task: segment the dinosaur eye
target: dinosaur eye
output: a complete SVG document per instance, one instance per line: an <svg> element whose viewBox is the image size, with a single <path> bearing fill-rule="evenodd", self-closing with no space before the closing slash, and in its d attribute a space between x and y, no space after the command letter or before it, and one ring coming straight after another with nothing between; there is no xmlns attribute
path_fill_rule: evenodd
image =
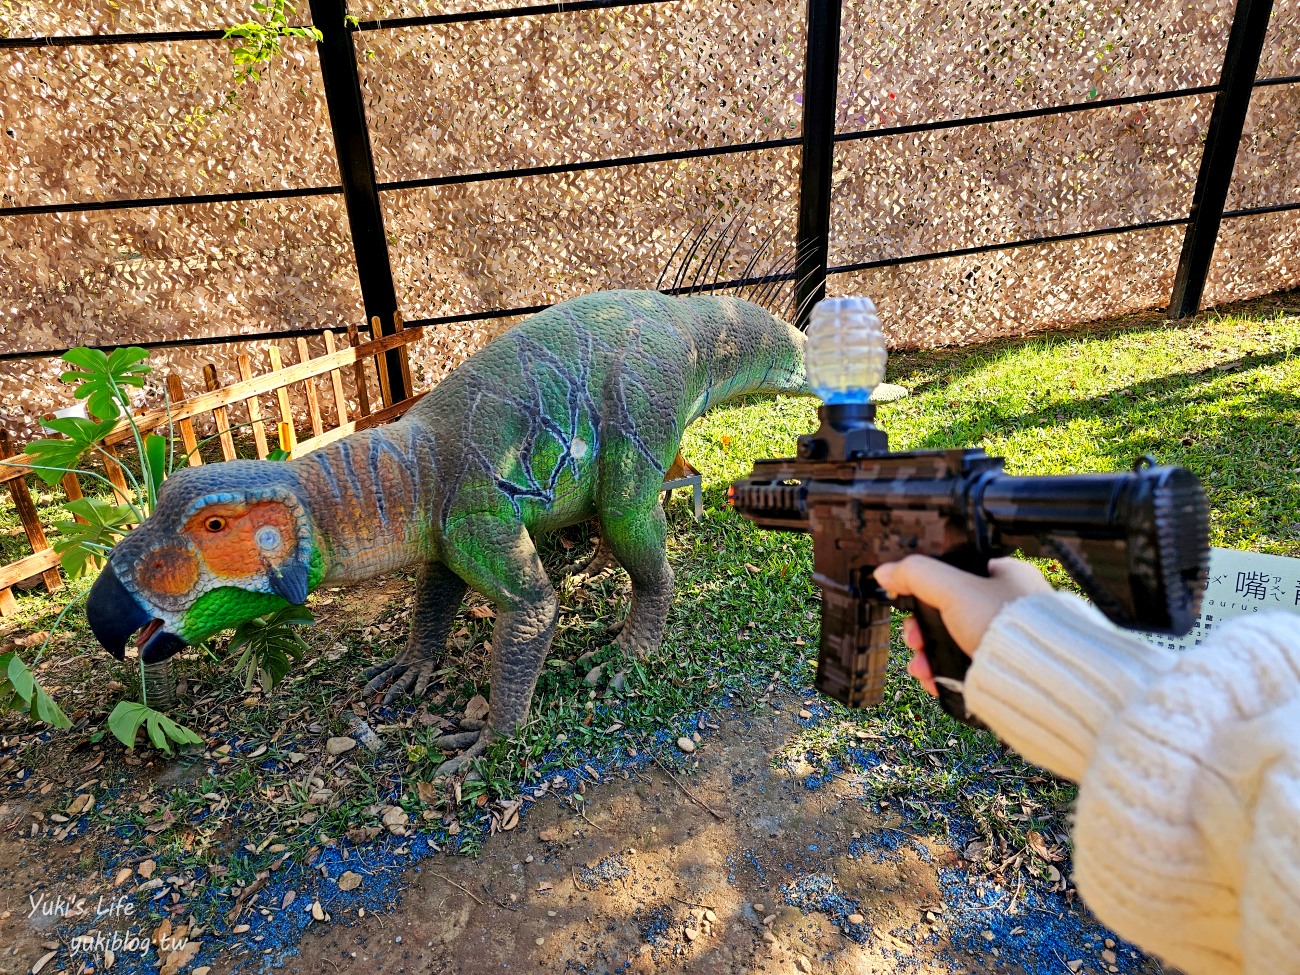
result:
<svg viewBox="0 0 1300 975"><path fill-rule="evenodd" d="M264 526L255 533L255 541L258 547L265 551L273 551L279 548L282 542L282 537L280 531L274 527L270 526Z"/></svg>
<svg viewBox="0 0 1300 975"><path fill-rule="evenodd" d="M226 526L226 519L221 517L209 517L205 522L205 527L209 532L216 533L222 531Z"/></svg>

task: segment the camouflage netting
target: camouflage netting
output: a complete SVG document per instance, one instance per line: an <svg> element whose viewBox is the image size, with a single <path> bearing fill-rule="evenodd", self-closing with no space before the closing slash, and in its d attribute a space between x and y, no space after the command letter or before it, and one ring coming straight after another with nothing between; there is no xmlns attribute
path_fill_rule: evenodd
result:
<svg viewBox="0 0 1300 975"><path fill-rule="evenodd" d="M805 7L779 0L676 0L631 7L363 32L355 36L379 179L406 182L799 136ZM0 207L34 206L203 194L336 187L340 180L313 47L293 40L257 84L236 85L227 41L190 40L161 43L0 50ZM334 192L290 199L0 216L0 348L5 352L333 326L363 319L343 198ZM402 313L408 321L542 305L598 288L652 286L679 240L711 218L746 222L729 257L711 276L733 277L768 239L767 268L792 251L799 168L797 148L773 148L721 156L382 191L381 196ZM831 263L847 265L1186 216L1213 97L1205 95L1059 115L841 141L837 146ZM1232 0L1155 0L1138 8L1036 1L1012 8L982 0L846 0L837 129L842 134L1216 83L1232 15ZM1167 301L1183 233L1177 226L835 274L829 290L874 295L900 347L971 342L1159 306ZM199 0L91 1L0 4L0 35L26 36L217 29L254 12ZM1300 201L1299 84L1256 90L1228 206L1245 209ZM1225 220L1206 299L1223 302L1300 284L1300 214L1287 211ZM0 420L27 434L32 416L66 403L53 361L0 362ZM426 386L517 319L501 316L432 326L412 351L416 383ZM1259 76L1300 75L1300 0L1278 0ZM517 0L353 0L352 12L366 20L519 6ZM159 352L154 362L200 389L199 366L209 360L233 380L235 344ZM264 364L264 342L243 347Z"/></svg>

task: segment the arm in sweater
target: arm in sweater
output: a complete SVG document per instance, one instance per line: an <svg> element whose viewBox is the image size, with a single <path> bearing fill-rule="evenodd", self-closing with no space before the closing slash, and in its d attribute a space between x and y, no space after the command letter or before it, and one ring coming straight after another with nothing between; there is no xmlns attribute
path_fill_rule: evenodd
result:
<svg viewBox="0 0 1300 975"><path fill-rule="evenodd" d="M1192 975L1300 973L1300 617L1271 613L1239 618L1218 629L1202 646L1183 654L1161 650L1120 631L1076 596L1054 593L1024 597L1003 608L983 637L966 680L967 706L1028 760L1080 783L1074 842L1075 876L1082 896L1099 917L1121 934Z"/></svg>

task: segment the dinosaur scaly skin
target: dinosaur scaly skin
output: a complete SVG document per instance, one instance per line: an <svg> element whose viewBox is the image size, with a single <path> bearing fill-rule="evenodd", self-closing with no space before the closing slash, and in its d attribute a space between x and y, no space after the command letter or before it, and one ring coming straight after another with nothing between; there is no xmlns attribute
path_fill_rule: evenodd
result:
<svg viewBox="0 0 1300 975"><path fill-rule="evenodd" d="M88 614L99 641L120 656L130 635L145 626L141 645L145 660L161 659L218 631L290 603L301 604L316 586L355 583L413 565L419 566L412 625L406 651L376 669L367 690L423 693L436 669L467 585L486 596L498 609L492 640L492 685L488 726L443 741L444 747L472 745L446 772L482 751L492 734L511 734L524 719L557 622L558 603L531 536L596 517L605 546L632 579L632 604L616 643L639 655L659 645L671 600L673 577L665 556L665 517L658 500L663 478L687 426L713 404L754 391L804 393L803 336L756 305L731 297L668 297L656 292L615 291L586 296L554 306L505 333L460 366L400 420L380 429L366 430L289 463L237 461L179 471L165 482L156 512L117 546L90 596Z"/></svg>

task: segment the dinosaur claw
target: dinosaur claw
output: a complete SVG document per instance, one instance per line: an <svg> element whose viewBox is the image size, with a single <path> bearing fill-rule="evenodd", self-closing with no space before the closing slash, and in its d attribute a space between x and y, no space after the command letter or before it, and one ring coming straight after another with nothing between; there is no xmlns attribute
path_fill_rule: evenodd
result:
<svg viewBox="0 0 1300 975"><path fill-rule="evenodd" d="M443 763L435 772L435 776L450 776L457 773L475 759L485 752L490 740L489 735L485 732L481 734L474 733L477 741L459 755ZM462 737L460 736L444 736L448 737Z"/></svg>
<svg viewBox="0 0 1300 975"><path fill-rule="evenodd" d="M382 701L383 705L388 705L411 689L417 678L417 671L413 668L407 670L396 679L388 689Z"/></svg>
<svg viewBox="0 0 1300 975"><path fill-rule="evenodd" d="M482 737L481 731L466 731L468 732L455 733L442 736L431 742L432 746L441 750L459 750L475 743Z"/></svg>
<svg viewBox="0 0 1300 975"><path fill-rule="evenodd" d="M361 676L371 678L362 691L363 697L388 689L381 703L387 705L403 694L413 689L416 697L421 696L432 681L436 668L435 662L418 656L413 662L401 653L395 658L369 668Z"/></svg>

